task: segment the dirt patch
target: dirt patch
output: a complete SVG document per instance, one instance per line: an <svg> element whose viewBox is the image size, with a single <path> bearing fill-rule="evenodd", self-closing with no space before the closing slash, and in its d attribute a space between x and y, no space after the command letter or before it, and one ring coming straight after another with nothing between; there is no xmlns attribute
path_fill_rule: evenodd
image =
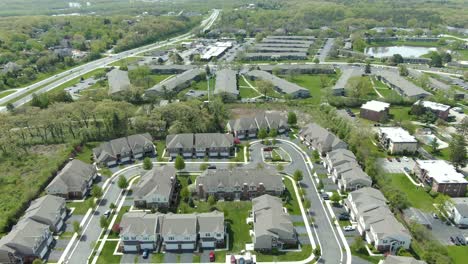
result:
<svg viewBox="0 0 468 264"><path fill-rule="evenodd" d="M65 149L67 145L63 144L56 144L54 145L36 145L29 148L30 153L35 154L47 156L52 156L56 154L58 152Z"/></svg>

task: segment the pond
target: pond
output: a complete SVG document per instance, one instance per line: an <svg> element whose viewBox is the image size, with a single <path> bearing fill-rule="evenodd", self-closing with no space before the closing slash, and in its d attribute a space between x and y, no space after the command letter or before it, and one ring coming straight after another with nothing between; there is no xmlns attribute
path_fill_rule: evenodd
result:
<svg viewBox="0 0 468 264"><path fill-rule="evenodd" d="M395 54L399 54L403 57L419 57L430 52L430 51L434 51L438 50L434 47L425 47L405 46L388 46L384 47L372 47L366 48L365 53L367 55L372 56L376 58L390 57L394 55Z"/></svg>

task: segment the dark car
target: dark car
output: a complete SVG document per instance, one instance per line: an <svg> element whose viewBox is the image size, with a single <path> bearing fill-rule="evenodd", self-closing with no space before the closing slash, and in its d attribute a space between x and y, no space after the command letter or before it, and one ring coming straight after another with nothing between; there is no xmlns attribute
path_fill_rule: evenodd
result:
<svg viewBox="0 0 468 264"><path fill-rule="evenodd" d="M351 219L349 218L351 217L347 214L340 214L338 217L338 219L343 221Z"/></svg>
<svg viewBox="0 0 468 264"><path fill-rule="evenodd" d="M146 249L144 250L142 255L143 259L147 259L149 255L149 251L150 250Z"/></svg>
<svg viewBox="0 0 468 264"><path fill-rule="evenodd" d="M459 242L457 238L456 240L456 237L451 236L450 238L451 242L458 246L459 244L460 246L460 242Z"/></svg>
<svg viewBox="0 0 468 264"><path fill-rule="evenodd" d="M395 158L397 162L401 162L400 158L397 157Z"/></svg>
<svg viewBox="0 0 468 264"><path fill-rule="evenodd" d="M208 169L216 169L216 166L215 165L212 165L208 166Z"/></svg>
<svg viewBox="0 0 468 264"><path fill-rule="evenodd" d="M466 241L464 237L462 235L458 235L456 238L461 245L466 245Z"/></svg>
<svg viewBox="0 0 468 264"><path fill-rule="evenodd" d="M390 163L391 162L393 161L391 157L387 157L387 159Z"/></svg>
<svg viewBox="0 0 468 264"><path fill-rule="evenodd" d="M329 200L329 195L326 193L322 193L321 195L324 200Z"/></svg>
<svg viewBox="0 0 468 264"><path fill-rule="evenodd" d="M241 258L238 259L238 264L245 264L245 259L241 257Z"/></svg>

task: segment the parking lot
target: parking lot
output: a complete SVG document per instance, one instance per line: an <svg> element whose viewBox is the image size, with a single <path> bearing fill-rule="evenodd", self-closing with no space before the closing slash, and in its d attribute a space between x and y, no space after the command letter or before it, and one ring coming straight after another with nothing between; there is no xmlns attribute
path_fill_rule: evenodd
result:
<svg viewBox="0 0 468 264"><path fill-rule="evenodd" d="M381 166L385 172L390 173L403 173L405 167L406 167L412 171L415 165L415 161L409 157L407 161L406 162L403 158L399 158L400 160L401 161L397 161L395 158L391 158L391 161L387 159L383 158L382 158L378 160Z"/></svg>

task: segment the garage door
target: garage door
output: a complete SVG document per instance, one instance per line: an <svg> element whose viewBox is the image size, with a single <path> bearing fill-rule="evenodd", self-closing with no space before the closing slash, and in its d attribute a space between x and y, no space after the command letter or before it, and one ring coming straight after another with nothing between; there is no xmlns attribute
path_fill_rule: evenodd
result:
<svg viewBox="0 0 468 264"><path fill-rule="evenodd" d="M111 161L107 163L107 166L111 166L116 165L116 161Z"/></svg>
<svg viewBox="0 0 468 264"><path fill-rule="evenodd" d="M145 249L154 250L154 247L153 243L144 243L140 244L140 246L142 250Z"/></svg>
<svg viewBox="0 0 468 264"><path fill-rule="evenodd" d="M194 244L190 243L191 244L182 244L182 249L194 249L194 247L195 249Z"/></svg>
<svg viewBox="0 0 468 264"><path fill-rule="evenodd" d="M134 155L136 159L138 159L142 157L143 155L141 152L140 154L136 154Z"/></svg>
<svg viewBox="0 0 468 264"><path fill-rule="evenodd" d="M137 250L137 245L124 245L124 251L127 252L136 252Z"/></svg>
<svg viewBox="0 0 468 264"><path fill-rule="evenodd" d="M165 248L167 249L165 250L175 250L179 249L178 246L178 244L166 244Z"/></svg>
<svg viewBox="0 0 468 264"><path fill-rule="evenodd" d="M122 158L121 161L122 162L126 162L130 160L130 157L124 157L126 158Z"/></svg>
<svg viewBox="0 0 468 264"><path fill-rule="evenodd" d="M41 259L44 258L44 257L46 254L48 250L48 247L47 246L45 247L44 248L40 253L40 255L39 255Z"/></svg>
<svg viewBox="0 0 468 264"><path fill-rule="evenodd" d="M204 241L206 242L202 242L201 244L203 248L214 248L215 246L215 242L213 241Z"/></svg>

